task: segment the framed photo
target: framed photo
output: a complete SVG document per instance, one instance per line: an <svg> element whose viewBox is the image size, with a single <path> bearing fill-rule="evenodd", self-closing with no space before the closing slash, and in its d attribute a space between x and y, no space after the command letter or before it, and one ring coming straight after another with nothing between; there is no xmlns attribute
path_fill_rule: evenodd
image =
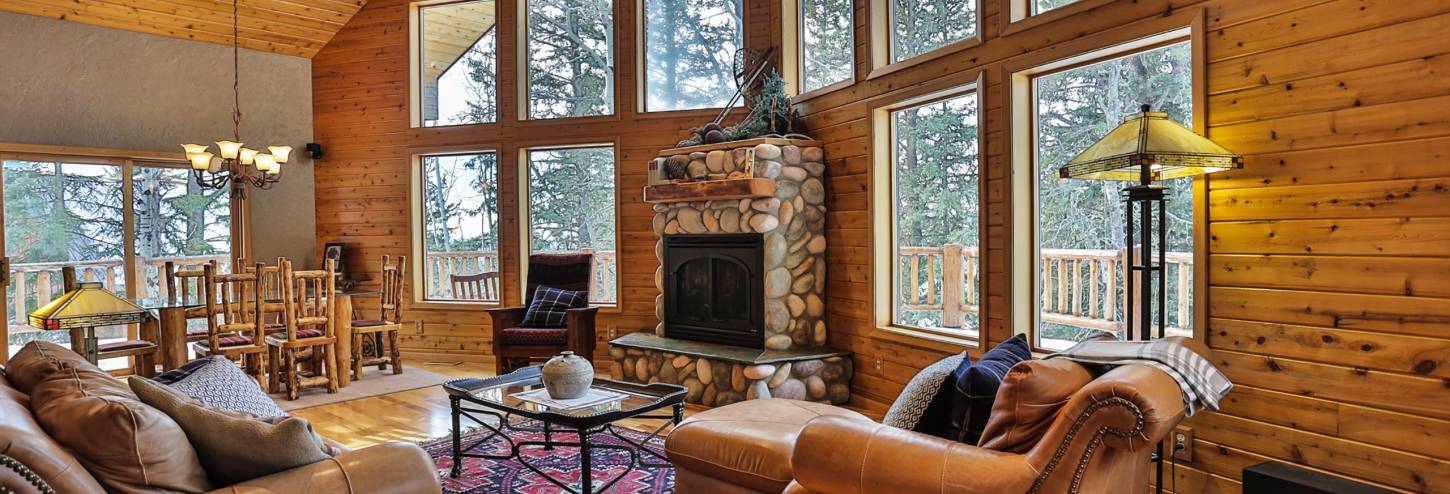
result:
<svg viewBox="0 0 1450 494"><path fill-rule="evenodd" d="M325 269L327 260L334 261L340 276L343 271L344 263L344 252L345 244L341 242L329 242L324 245L323 257L318 268Z"/></svg>

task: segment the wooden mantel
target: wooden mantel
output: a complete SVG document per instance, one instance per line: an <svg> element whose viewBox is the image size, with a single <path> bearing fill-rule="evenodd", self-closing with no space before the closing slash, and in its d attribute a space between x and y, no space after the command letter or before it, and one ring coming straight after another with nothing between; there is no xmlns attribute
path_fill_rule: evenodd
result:
<svg viewBox="0 0 1450 494"><path fill-rule="evenodd" d="M776 192L776 180L765 178L739 178L696 182L671 183L654 185L644 187L644 202L649 203L656 203L690 201L702 201L773 197Z"/></svg>

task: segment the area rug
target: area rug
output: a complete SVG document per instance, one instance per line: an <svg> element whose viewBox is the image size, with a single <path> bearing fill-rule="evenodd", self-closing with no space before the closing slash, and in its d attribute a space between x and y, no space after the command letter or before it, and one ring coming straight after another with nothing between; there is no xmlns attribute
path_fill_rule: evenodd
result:
<svg viewBox="0 0 1450 494"><path fill-rule="evenodd" d="M543 478L514 459L500 460L465 458L461 474L456 479L449 476L453 463L450 436L419 444L434 459L445 494L482 494L489 493L548 494L564 492L559 486ZM556 447L551 452L534 446L521 451L529 463L577 489L582 470L579 461L578 448ZM637 467L603 493L674 493L674 468ZM594 485L596 489L623 471L630 462L629 454L623 450L593 450ZM485 454L504 454L508 445L502 438L496 438L472 451ZM592 436L590 441L634 448L607 433ZM465 434L462 440L465 446L486 437L490 433L485 429L476 429ZM513 440L542 440L542 433L510 431ZM648 434L618 427L620 433L635 442L642 442ZM663 453L664 437L657 437L648 443L650 449ZM554 433L555 440L576 441L577 435L569 433ZM658 462L659 458L640 453L645 461Z"/></svg>
<svg viewBox="0 0 1450 494"><path fill-rule="evenodd" d="M439 385L454 378L405 365L403 373L394 375L391 370L380 370L373 366L365 367L363 380L353 380L349 386L339 388L337 393L327 393L326 388L311 388L303 389L298 400L288 400L285 392L270 394L271 398L285 411L289 412L324 405L349 401L431 386Z"/></svg>

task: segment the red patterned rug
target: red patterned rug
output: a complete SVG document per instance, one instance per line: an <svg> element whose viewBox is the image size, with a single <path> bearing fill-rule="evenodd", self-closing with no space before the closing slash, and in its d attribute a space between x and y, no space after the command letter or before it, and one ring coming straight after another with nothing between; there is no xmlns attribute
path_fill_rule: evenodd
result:
<svg viewBox="0 0 1450 494"><path fill-rule="evenodd" d="M462 471L458 478L448 476L453 465L451 437L443 437L419 445L435 460L445 494L493 494L497 493L552 494L566 491L514 459L498 460L464 457ZM577 490L581 472L579 448L558 447L548 452L540 447L527 447L520 451L529 463ZM603 493L670 493L674 491L674 468L637 467ZM592 452L595 489L624 471L630 463L630 456L625 450L599 449ZM507 454L509 444L501 438L494 439L471 451L481 454ZM635 448L607 433L591 435L591 442ZM462 439L464 447L488 436L489 430L479 428L466 433ZM543 439L543 433L509 431L513 440L538 441ZM645 440L648 434L617 427L620 434L637 443ZM664 437L657 437L647 444L652 451L663 453ZM553 436L556 441L577 441L577 434L556 432ZM659 458L641 452L641 460L659 463Z"/></svg>

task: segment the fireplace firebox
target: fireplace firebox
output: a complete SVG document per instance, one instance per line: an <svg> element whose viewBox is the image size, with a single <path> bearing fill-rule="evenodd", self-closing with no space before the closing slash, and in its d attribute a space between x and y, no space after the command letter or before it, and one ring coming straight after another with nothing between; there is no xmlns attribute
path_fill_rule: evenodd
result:
<svg viewBox="0 0 1450 494"><path fill-rule="evenodd" d="M667 337L758 348L763 348L763 237L758 234L728 234L724 235L672 235L663 238L664 291L664 330Z"/></svg>

